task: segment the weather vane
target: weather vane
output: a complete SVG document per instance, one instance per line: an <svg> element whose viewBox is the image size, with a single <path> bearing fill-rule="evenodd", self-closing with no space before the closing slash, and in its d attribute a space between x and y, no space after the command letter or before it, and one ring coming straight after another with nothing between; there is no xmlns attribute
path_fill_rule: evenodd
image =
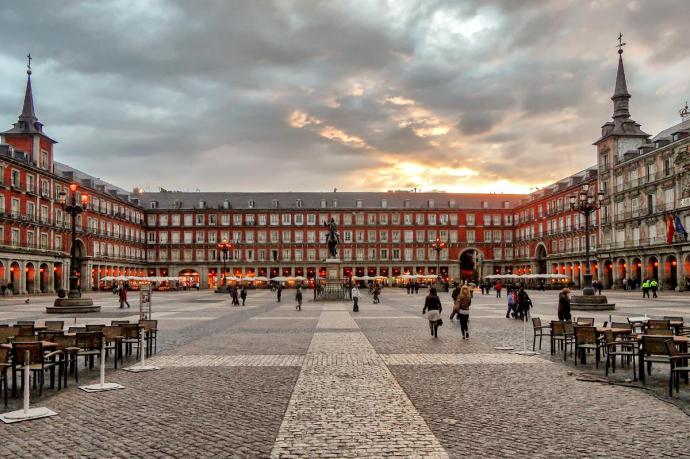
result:
<svg viewBox="0 0 690 459"><path fill-rule="evenodd" d="M622 32L619 32L618 40L619 44L615 46L618 48L619 48L618 53L620 54L624 53L623 52L622 48L627 44L622 42L622 36L623 38Z"/></svg>
<svg viewBox="0 0 690 459"><path fill-rule="evenodd" d="M27 67L27 74L29 74L29 76L32 72L31 67L31 62L32 58L30 52L28 55L27 53L27 58L28 62Z"/></svg>
<svg viewBox="0 0 690 459"><path fill-rule="evenodd" d="M690 118L690 110L688 106L688 102L686 101L684 108L682 108L679 112L682 119L685 120L686 118Z"/></svg>

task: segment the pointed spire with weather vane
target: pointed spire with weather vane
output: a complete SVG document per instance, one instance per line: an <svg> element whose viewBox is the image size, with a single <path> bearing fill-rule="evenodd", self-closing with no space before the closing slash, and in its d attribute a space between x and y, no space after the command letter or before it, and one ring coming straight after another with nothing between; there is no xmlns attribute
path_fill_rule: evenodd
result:
<svg viewBox="0 0 690 459"><path fill-rule="evenodd" d="M35 112L31 80L32 70L31 64L32 58L30 52L27 56L27 80L23 104L22 111L18 117L18 121L13 124L13 127L6 131L1 133L2 135L25 134L38 134L47 137L43 131L43 125L38 119Z"/></svg>
<svg viewBox="0 0 690 459"><path fill-rule="evenodd" d="M641 130L639 124L631 119L629 108L629 101L631 96L628 91L624 65L622 57L623 53L623 47L627 45L623 41L623 35L619 32L617 45L619 58L614 91L612 98L613 104L613 121L606 122L602 127L602 136L595 144L612 135L623 137L630 137L647 138L648 134Z"/></svg>

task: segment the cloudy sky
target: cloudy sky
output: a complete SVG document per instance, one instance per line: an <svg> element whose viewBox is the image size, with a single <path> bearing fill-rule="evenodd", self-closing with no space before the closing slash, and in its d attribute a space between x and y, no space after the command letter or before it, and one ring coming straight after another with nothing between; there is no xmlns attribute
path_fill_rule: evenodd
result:
<svg viewBox="0 0 690 459"><path fill-rule="evenodd" d="M49 135L59 141L55 158L125 188L225 191L349 190L434 189L453 191L525 192L595 164L593 141L611 115L618 31L624 33L626 68L632 116L650 134L679 122L678 111L690 96L690 82L687 34L690 12L686 1L507 1L471 0L270 1L266 0L226 1L103 0L62 2L25 0L0 3L0 125L9 127L21 109L27 51L33 55L33 85L37 113Z"/></svg>

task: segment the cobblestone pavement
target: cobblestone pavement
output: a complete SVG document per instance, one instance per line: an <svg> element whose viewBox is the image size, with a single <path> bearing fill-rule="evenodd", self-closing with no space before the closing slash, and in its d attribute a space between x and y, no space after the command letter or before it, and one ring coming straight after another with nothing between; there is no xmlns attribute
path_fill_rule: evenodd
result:
<svg viewBox="0 0 690 459"><path fill-rule="evenodd" d="M648 383L649 391L582 380L604 374L591 363L574 368L571 356L565 364L560 353L552 358L544 341L542 355L526 357L493 349L500 344L523 348L523 323L505 318L505 300L476 294L471 308L470 340L461 339L458 324L447 320L451 308L448 294L442 294L445 323L434 340L421 313L423 294L411 296L400 290L384 289L381 304L374 305L365 294L358 313L351 312L351 303L304 303L302 311L296 311L289 290L280 305L269 291L251 291L247 307L231 307L227 296L205 291L155 294L153 316L159 320L159 353L150 360L162 369L138 375L108 368L107 380L125 385L124 390L88 395L73 386L61 391L44 390L44 397L31 403L56 410L59 416L0 427L0 439L7 457L409 457L635 457L686 456L690 448L690 418L666 398L667 367L657 365ZM653 302L639 298L637 293L615 292L609 297L618 304L612 320L631 315L690 315L688 296L668 294ZM19 319L45 319L42 309L48 298L22 304L12 299L0 299L0 323ZM104 307L99 315L64 318L72 323L108 323L111 318L137 318L137 309L119 310L112 294L95 294L94 299ZM547 321L555 316L556 292L533 292L534 314ZM690 390L684 385L674 402L687 407ZM81 369L80 382L94 381L98 370ZM630 368L619 368L613 380L620 382L631 375ZM589 315L598 321L609 320L608 313Z"/></svg>

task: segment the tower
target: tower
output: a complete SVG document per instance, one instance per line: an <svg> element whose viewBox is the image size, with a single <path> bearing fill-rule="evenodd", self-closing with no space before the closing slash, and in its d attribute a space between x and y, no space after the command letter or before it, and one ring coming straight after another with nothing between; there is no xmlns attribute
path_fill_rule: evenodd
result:
<svg viewBox="0 0 690 459"><path fill-rule="evenodd" d="M613 110L612 121L608 121L602 126L601 137L593 143L597 148L598 174L598 189L606 194L599 213L599 240L605 244L613 242L612 224L615 224L611 197L614 191L615 183L614 166L621 162L639 154L638 148L648 142L649 135L640 129L640 125L631 118L629 107L630 94L628 91L624 65L622 57L623 49L622 34L619 34L617 47L619 56L618 65L613 96L610 98L613 102ZM623 176L618 176L619 182Z"/></svg>
<svg viewBox="0 0 690 459"><path fill-rule="evenodd" d="M49 171L53 171L53 145L57 142L46 135L43 131L43 125L38 119L35 112L31 79L32 72L31 63L31 54L27 55L28 60L27 69L27 80L22 110L12 128L1 133L3 143L7 143L16 149L25 152L32 161L40 168Z"/></svg>

